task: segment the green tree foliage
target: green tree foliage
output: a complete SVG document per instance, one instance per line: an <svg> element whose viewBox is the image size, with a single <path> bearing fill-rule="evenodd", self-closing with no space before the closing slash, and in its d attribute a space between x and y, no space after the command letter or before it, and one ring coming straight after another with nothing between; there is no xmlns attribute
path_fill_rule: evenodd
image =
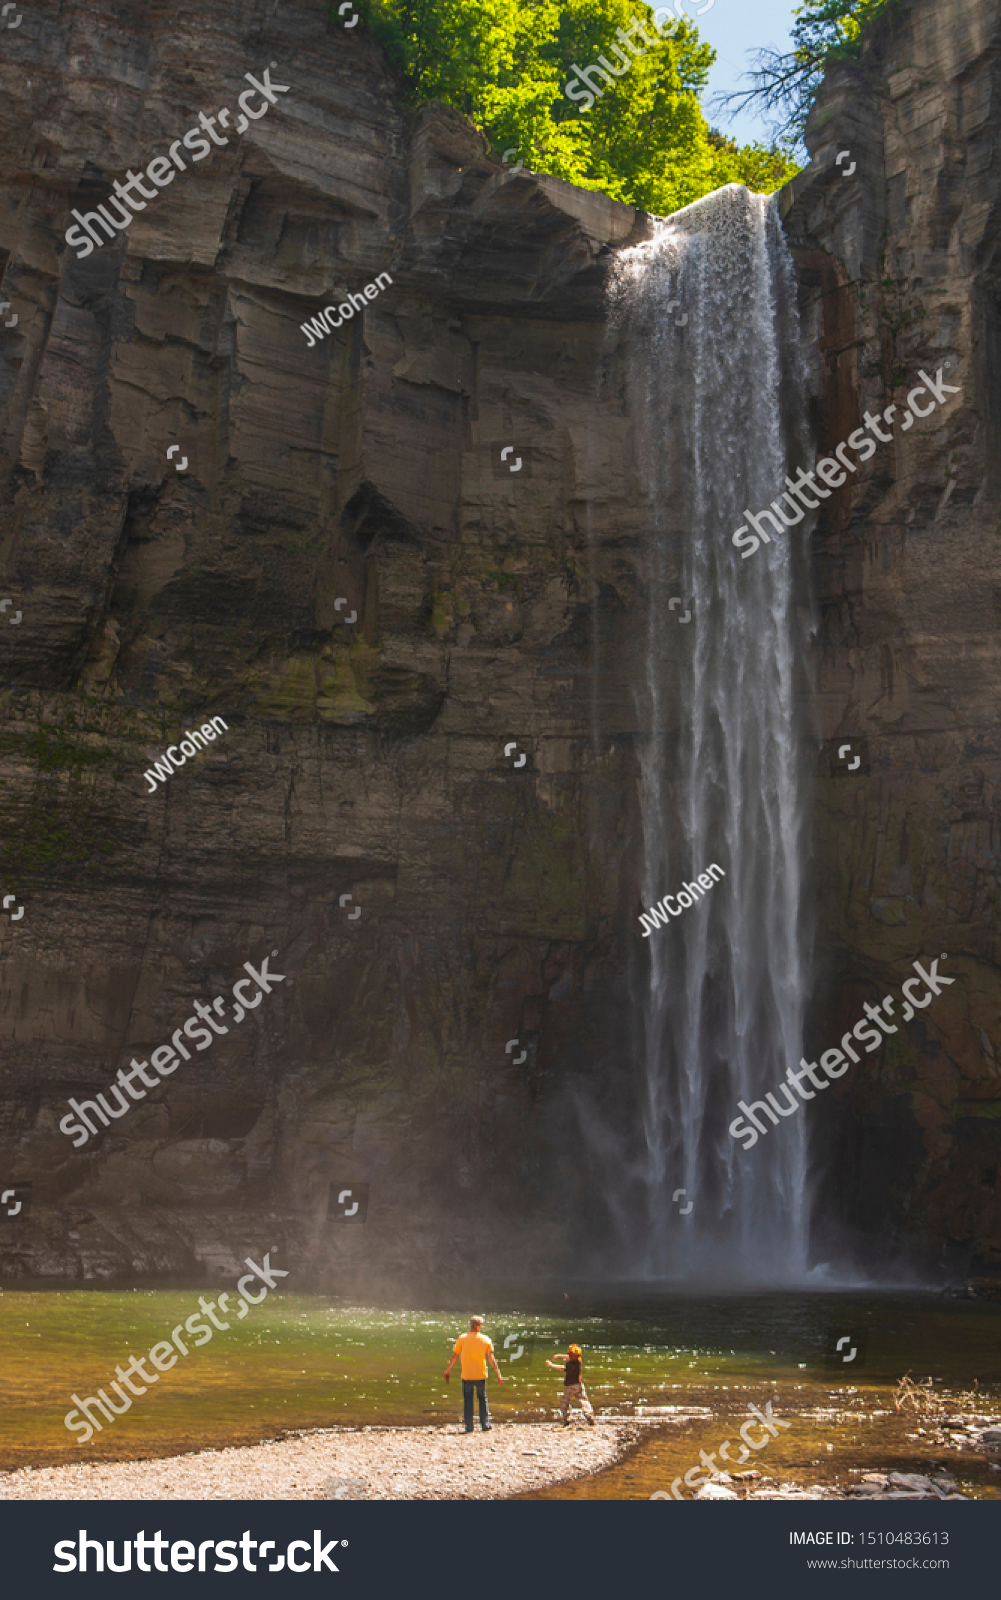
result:
<svg viewBox="0 0 1001 1600"><path fill-rule="evenodd" d="M758 70L751 74L752 88L725 97L724 103L735 112L756 106L777 113L777 136L788 145L801 139L809 111L829 62L857 58L867 29L893 0L811 0L794 12L795 21L792 31L794 50L784 54L769 49L758 53Z"/></svg>
<svg viewBox="0 0 1001 1600"><path fill-rule="evenodd" d="M753 145L742 149L709 128L699 103L715 53L687 18L683 22L663 4L657 14L639 0L354 0L398 74L409 104L440 100L464 113L485 132L496 155L513 148L530 171L552 174L663 216L728 182L737 181L769 193L799 170L785 147ZM563 92L576 67L588 68L602 57L613 67L611 86L596 78L601 94L589 109ZM641 54L632 53L616 31L628 34Z"/></svg>

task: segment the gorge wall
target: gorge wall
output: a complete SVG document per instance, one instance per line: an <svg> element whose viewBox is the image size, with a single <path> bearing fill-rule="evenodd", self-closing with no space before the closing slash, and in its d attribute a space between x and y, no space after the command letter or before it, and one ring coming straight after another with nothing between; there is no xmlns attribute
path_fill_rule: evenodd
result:
<svg viewBox="0 0 1001 1600"><path fill-rule="evenodd" d="M63 5L54 18L26 11L0 52L0 265L16 327L0 327L0 574L22 622L1 626L3 882L26 914L0 923L3 1046L0 1178L33 1185L30 1216L0 1223L0 1269L9 1276L79 1279L224 1272L271 1244L295 1278L342 1290L582 1268L581 1225L607 1238L596 1128L620 1136L630 1123L629 971L638 951L636 641L649 583L621 343L608 321L604 287L615 249L649 235L650 219L599 195L497 165L470 124L445 110L401 111L379 47L302 4L257 3L180 18L165 6ZM953 984L912 1032L844 1081L814 1129L829 1177L820 1211L897 1255L911 1247L961 1270L1001 1262L997 809L998 557L997 6L901 0L859 62L832 72L810 123L811 164L781 197L808 329L817 331L817 436L827 449L947 360L960 396L866 465L862 485L827 502L815 539L819 598L817 875L822 959L810 1031L822 1049L921 958L947 951ZM69 1095L90 1099L270 952L285 980L250 1016L78 1152L57 1128ZM63 241L71 213L94 205L269 66L288 92L244 133L185 171L117 239L80 261ZM151 793L142 772L214 714L229 731ZM362 311L310 346L300 325L385 274L392 280ZM364 1228L326 1218L330 1183L370 1186ZM868 740L864 772L840 773L831 751L848 738Z"/></svg>
<svg viewBox="0 0 1001 1600"><path fill-rule="evenodd" d="M811 163L782 193L783 215L806 295L822 310L819 350L824 387L817 442L826 455L870 414L898 405L892 440L822 506L815 541L820 617L817 716L825 743L817 806L818 925L831 998L815 1029L820 1050L899 982L914 958L948 956L941 968L957 981L839 1090L840 1116L817 1123L829 1173L817 1213L845 1218L863 1236L881 1235L890 1260L920 1238L944 1265L997 1273L1001 1260L1001 986L999 982L999 622L1001 618L1001 371L999 367L999 18L997 5L974 0L889 5L858 60L830 70L806 131ZM921 370L961 390L905 433L901 413Z"/></svg>

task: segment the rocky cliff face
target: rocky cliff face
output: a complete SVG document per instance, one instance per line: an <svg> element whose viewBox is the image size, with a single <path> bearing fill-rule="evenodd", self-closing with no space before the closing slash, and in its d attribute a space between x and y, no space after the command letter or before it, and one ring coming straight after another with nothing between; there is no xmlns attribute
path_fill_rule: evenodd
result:
<svg viewBox="0 0 1001 1600"><path fill-rule="evenodd" d="M401 113L378 47L301 4L189 20L70 5L53 21L29 11L4 41L3 291L19 320L3 337L3 580L23 619L3 632L3 879L26 913L3 923L4 1177L33 1184L31 1215L2 1225L6 1273L81 1276L226 1268L270 1243L326 1282L470 1270L488 1212L508 1220L490 1249L493 1270L523 1271L558 1254L562 1212L587 1183L579 1161L560 1169L578 1134L544 1109L603 1005L621 907L622 783L599 783L589 742L590 515L630 499L625 423L606 400L594 422L607 251L643 228L632 209L486 161L477 133L448 112ZM285 983L228 1034L79 1151L58 1128L69 1096L89 1100L273 949ZM63 241L66 226L221 105L230 142L181 172L114 241L80 259ZM152 791L142 773L214 714L229 731ZM289 90L238 138L236 99L265 68ZM366 1227L327 1220L328 1192L369 1184ZM362 307L322 337L299 326L351 293Z"/></svg>
<svg viewBox="0 0 1001 1600"><path fill-rule="evenodd" d="M826 744L816 822L821 934L835 1001L816 1029L831 1045L871 1001L898 987L912 960L949 954L941 969L955 980L904 1036L903 1029L844 1093L840 1127L827 1130L830 1179L822 1210L847 1217L863 1235L882 1230L903 1250L908 1236L940 1242L944 1261L996 1270L1001 1261L1001 985L999 981L999 627L1001 596L999 305L998 6L988 0L917 1L890 6L859 61L832 70L811 116L807 138L812 162L782 194L786 226L797 253L805 294L818 313L824 393L819 442L828 455L869 412L879 418L896 403L873 458L824 504L817 536L817 575L821 606L818 714ZM959 390L905 427L908 401L923 372Z"/></svg>
<svg viewBox="0 0 1001 1600"><path fill-rule="evenodd" d="M606 325L604 285L612 252L650 227L630 208L494 163L461 117L400 111L378 47L304 5L209 8L196 19L69 4L3 35L0 258L15 328L0 327L2 574L20 624L1 623L3 884L26 914L0 923L4 1029L2 1178L33 1185L30 1216L0 1223L4 1273L80 1277L225 1270L269 1245L306 1281L346 1288L489 1268L518 1275L578 1259L567 1217L587 1213L594 1184L576 1102L600 1083L611 1118L629 1083L627 953L637 929L637 737L629 664L644 600L643 528L618 353ZM996 785L997 345L994 5L919 2L889 17L862 63L834 74L813 117L812 164L785 196L807 312L819 328L828 447L947 360L960 396L869 462L859 488L830 502L817 540L824 615L818 702L827 740L868 739L867 771L823 780L817 834L828 979L815 1024L824 1046L920 957L946 951L957 982L926 1015L921 1049L890 1039L879 1078L849 1079L830 1157L863 1232L892 1226L1001 1260L997 1133ZM272 952L285 983L144 1101L77 1151L58 1127L69 1096L89 1099ZM224 105L231 142L184 169L115 240L79 261L62 237L72 220ZM228 731L151 791L142 773L215 714ZM237 97L265 70L289 92L238 136ZM300 327L351 293L360 307L322 338ZM369 1185L364 1228L337 1219L336 1194ZM857 166L846 178L833 159L848 146Z"/></svg>

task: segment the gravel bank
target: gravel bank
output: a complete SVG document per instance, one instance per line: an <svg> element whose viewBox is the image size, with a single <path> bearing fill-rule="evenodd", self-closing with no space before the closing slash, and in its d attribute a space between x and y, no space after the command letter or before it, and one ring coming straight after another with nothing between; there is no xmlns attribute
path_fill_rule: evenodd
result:
<svg viewBox="0 0 1001 1600"><path fill-rule="evenodd" d="M489 1432L466 1434L460 1426L316 1431L247 1447L202 1452L170 1458L109 1464L89 1463L0 1474L0 1500L265 1500L342 1498L388 1500L495 1499L539 1489L596 1472L621 1458L644 1424L603 1418L598 1426L550 1424L495 1423Z"/></svg>
<svg viewBox="0 0 1001 1600"><path fill-rule="evenodd" d="M959 1492L958 1481L950 1474L939 1472L934 1477L894 1472L864 1474L861 1483L844 1487L820 1484L809 1486L772 1479L757 1470L733 1474L716 1474L693 1496L697 1500L843 1500L860 1497L872 1500L969 1500L968 1496Z"/></svg>

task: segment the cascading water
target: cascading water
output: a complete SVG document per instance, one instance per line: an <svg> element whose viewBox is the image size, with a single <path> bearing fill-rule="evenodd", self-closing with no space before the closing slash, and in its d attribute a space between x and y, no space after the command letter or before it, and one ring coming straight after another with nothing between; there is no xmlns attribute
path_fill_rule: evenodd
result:
<svg viewBox="0 0 1001 1600"><path fill-rule="evenodd" d="M805 571L806 519L743 559L731 535L784 492L786 474L807 463L806 371L801 352L793 270L774 201L732 184L661 223L653 240L620 253L611 294L628 352L627 402L639 443L639 481L647 512L650 621L636 687L642 740L643 908L653 905L716 862L726 875L706 896L642 942L638 923L634 993L642 1020L642 1150L625 1207L635 1268L651 1275L765 1283L802 1280L808 1267L807 1112L801 1105L747 1152L727 1132L740 1100L758 1100L800 1060L811 941L802 903L806 857L806 732L802 707L812 621Z"/></svg>

